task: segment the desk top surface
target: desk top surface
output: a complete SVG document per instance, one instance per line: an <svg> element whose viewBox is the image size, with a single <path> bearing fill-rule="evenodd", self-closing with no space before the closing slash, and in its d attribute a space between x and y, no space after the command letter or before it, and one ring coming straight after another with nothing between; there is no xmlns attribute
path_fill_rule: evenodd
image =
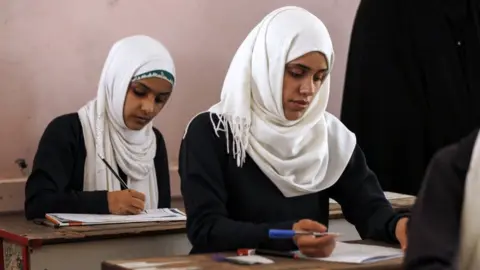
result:
<svg viewBox="0 0 480 270"><path fill-rule="evenodd" d="M91 226L78 226L55 228L49 226L36 224L31 221L27 221L22 214L0 215L0 237L22 245L37 246L45 244L51 244L96 239L103 239L124 237L131 236L140 236L179 233L184 233L186 230L185 222L155 222L141 223L115 224Z"/></svg>
<svg viewBox="0 0 480 270"><path fill-rule="evenodd" d="M342 263L324 262L315 260L282 258L265 256L273 260L275 264L258 265L246 266L233 264L226 262L217 262L212 259L212 254L203 254L201 255L179 256L151 258L128 260L107 261L102 263L102 270L139 270L147 268L136 268L133 265L129 266L123 264L140 263L171 263L162 266L167 268L190 269L196 269L200 270L207 269L217 269L221 270L226 269L232 270L239 269L251 269L274 270L287 270L297 269L310 270L315 269L319 270L342 269L348 270L359 269L369 269L373 270L378 269L386 270L391 269L402 269L402 258L388 260L376 263L362 264L352 264ZM364 244L375 244L375 242L369 241L357 241ZM152 269L156 266L152 265L150 269ZM225 255L233 255L231 254L222 254Z"/></svg>
<svg viewBox="0 0 480 270"><path fill-rule="evenodd" d="M410 210L413 205L414 205L416 197L412 196L402 195L398 197L395 197L395 195L390 195L393 193L387 193L386 195L390 202L393 208L396 212ZM341 208L341 206L337 203L333 201L329 205L329 219L340 219L344 218ZM390 196L393 198L389 198Z"/></svg>
<svg viewBox="0 0 480 270"><path fill-rule="evenodd" d="M55 228L43 225L39 225L25 219L24 214L10 214L0 215L0 237L22 245L37 246L39 245L81 241L97 239L103 239L136 236L154 235L178 233L182 233L186 232L186 226L185 222L155 222L141 223L119 224L88 226L76 226L59 228ZM396 211L408 210L413 205L415 198L409 198L403 198L389 199L393 207ZM330 203L330 219L339 219L343 218L341 207L336 203Z"/></svg>

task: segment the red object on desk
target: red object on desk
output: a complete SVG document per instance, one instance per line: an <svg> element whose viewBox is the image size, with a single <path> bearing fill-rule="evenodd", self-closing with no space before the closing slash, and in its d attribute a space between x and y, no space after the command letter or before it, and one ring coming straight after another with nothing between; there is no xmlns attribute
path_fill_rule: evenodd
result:
<svg viewBox="0 0 480 270"><path fill-rule="evenodd" d="M253 255L255 254L255 250L253 249L238 249L237 251L237 255L240 256L246 256Z"/></svg>

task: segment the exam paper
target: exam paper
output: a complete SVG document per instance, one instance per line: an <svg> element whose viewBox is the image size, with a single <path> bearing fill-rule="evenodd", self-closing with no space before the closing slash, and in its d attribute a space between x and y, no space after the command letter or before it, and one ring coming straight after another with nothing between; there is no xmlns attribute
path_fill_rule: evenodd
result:
<svg viewBox="0 0 480 270"><path fill-rule="evenodd" d="M186 221L186 215L182 212L177 209L172 209L164 208L162 209L152 209L146 210L146 213L135 215L115 215L109 214L105 215L95 214L77 214L59 213L47 214L53 217L62 222L79 222L87 224L113 224L122 223L143 222L166 221Z"/></svg>
<svg viewBox="0 0 480 270"><path fill-rule="evenodd" d="M337 242L334 250L330 257L322 258L315 258L307 257L299 252L297 253L300 257L310 259L333 262L352 263L370 263L387 260L395 258L399 258L403 257L403 251L400 249L379 246L359 244L354 244L341 242Z"/></svg>

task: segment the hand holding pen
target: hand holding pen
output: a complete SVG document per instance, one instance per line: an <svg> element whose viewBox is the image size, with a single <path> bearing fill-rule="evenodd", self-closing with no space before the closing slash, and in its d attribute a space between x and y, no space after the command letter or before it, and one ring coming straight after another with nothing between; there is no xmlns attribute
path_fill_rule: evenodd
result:
<svg viewBox="0 0 480 270"><path fill-rule="evenodd" d="M99 155L100 159L102 160L109 170L117 179L125 190L107 192L107 196L109 211L110 213L120 215L145 213L145 195L142 193L128 188L127 184L121 178L104 158Z"/></svg>
<svg viewBox="0 0 480 270"><path fill-rule="evenodd" d="M294 224L293 228L292 228L295 233L293 237L294 242L302 253L307 256L314 257L326 257L330 256L334 249L336 241L337 234L327 233L327 228L323 225L315 221L307 219L303 219Z"/></svg>
<svg viewBox="0 0 480 270"><path fill-rule="evenodd" d="M145 198L144 194L134 190L121 190L119 191L112 191L107 193L108 205L110 213L120 215L139 214L144 212L145 202L144 204Z"/></svg>

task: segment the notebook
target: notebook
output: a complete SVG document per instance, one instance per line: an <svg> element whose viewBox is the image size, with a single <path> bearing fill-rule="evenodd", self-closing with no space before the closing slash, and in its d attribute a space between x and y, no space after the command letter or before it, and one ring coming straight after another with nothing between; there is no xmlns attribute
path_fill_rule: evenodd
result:
<svg viewBox="0 0 480 270"><path fill-rule="evenodd" d="M384 191L385 196L387 200L399 199L410 198L415 198L415 196L403 194L391 192L386 191L385 193ZM338 203L336 201L330 198L329 201L330 204Z"/></svg>
<svg viewBox="0 0 480 270"><path fill-rule="evenodd" d="M105 215L95 214L79 214L57 213L52 213L46 214L46 219L53 223L56 227L73 226L98 225L107 224L120 224L127 223L150 222L155 222L186 221L186 214L175 208L164 208L162 209L152 209L146 210L146 213L135 215L115 215L109 214Z"/></svg>
<svg viewBox="0 0 480 270"><path fill-rule="evenodd" d="M337 242L334 250L331 256L323 258L315 258L307 257L299 252L296 253L302 258L312 259L331 262L350 263L364 264L365 263L372 263L391 259L403 257L403 251L400 249L378 246L359 244L354 244L341 242Z"/></svg>

